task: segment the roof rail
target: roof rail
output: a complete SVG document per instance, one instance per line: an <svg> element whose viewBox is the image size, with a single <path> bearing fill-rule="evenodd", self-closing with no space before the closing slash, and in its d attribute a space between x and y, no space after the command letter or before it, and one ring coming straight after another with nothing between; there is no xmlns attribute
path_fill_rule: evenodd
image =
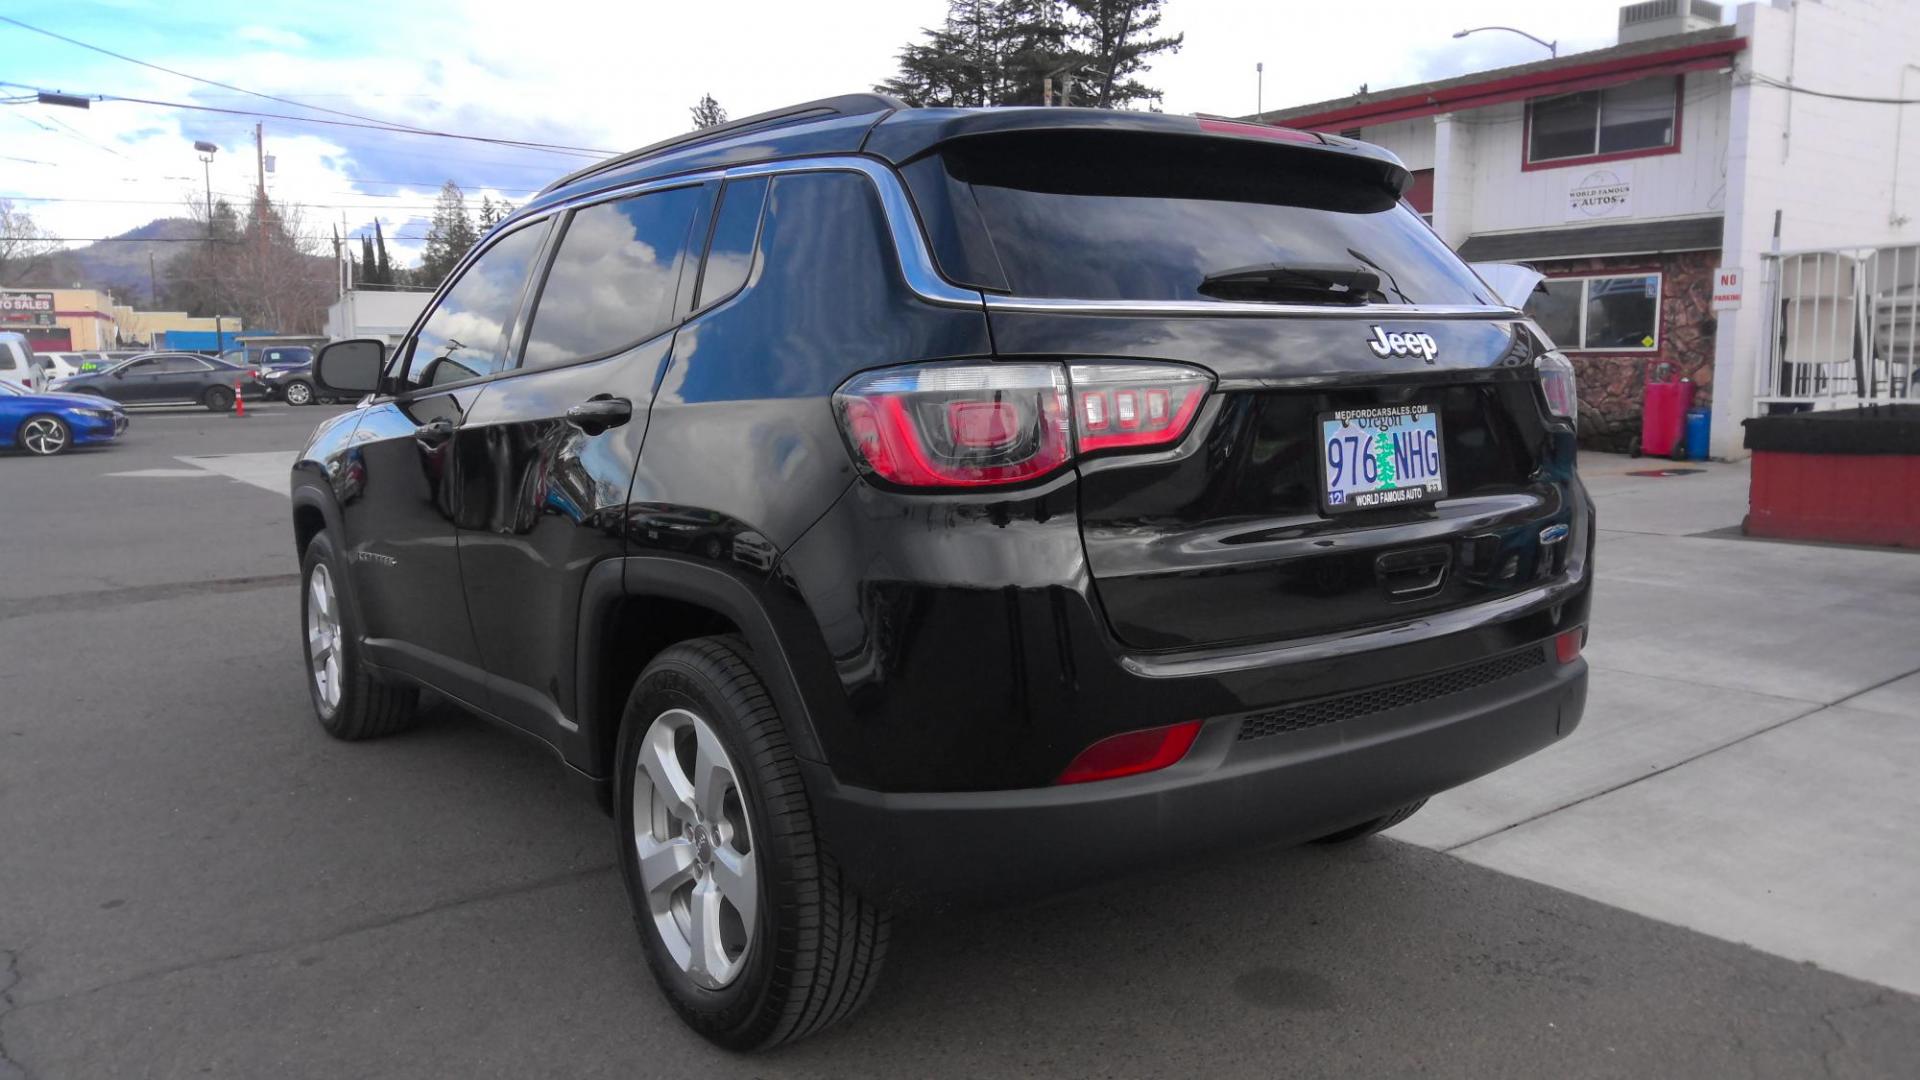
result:
<svg viewBox="0 0 1920 1080"><path fill-rule="evenodd" d="M548 185L539 193L544 194L592 175L672 149L759 129L836 115L855 115L908 108L902 100L876 93L856 93L820 99L772 110L672 137L598 162L571 173Z"/></svg>

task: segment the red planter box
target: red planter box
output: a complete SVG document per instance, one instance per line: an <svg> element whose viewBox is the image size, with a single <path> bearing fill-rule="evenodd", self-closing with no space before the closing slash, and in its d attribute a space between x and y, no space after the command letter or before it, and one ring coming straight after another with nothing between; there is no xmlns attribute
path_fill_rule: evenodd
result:
<svg viewBox="0 0 1920 1080"><path fill-rule="evenodd" d="M1898 406L1763 418L1746 421L1746 445L1753 450L1749 511L1742 528L1750 535L1787 539L1813 540L1920 548L1920 406Z"/></svg>

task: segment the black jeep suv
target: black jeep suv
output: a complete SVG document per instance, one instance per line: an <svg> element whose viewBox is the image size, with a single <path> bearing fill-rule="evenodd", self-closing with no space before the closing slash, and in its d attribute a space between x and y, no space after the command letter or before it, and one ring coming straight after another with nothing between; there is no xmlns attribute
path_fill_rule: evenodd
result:
<svg viewBox="0 0 1920 1080"><path fill-rule="evenodd" d="M894 908L1065 885L1215 847L1359 837L1403 819L1427 798L1552 744L1581 719L1592 533L1560 359L1399 200L1410 174L1385 151L1332 136L1188 117L1066 109L918 110L863 94L757 116L622 156L560 180L476 244L395 351L373 341L333 342L316 362L320 393L371 400L319 427L291 476L312 701L329 734L359 740L406 726L423 687L541 739L608 796L622 871L654 976L691 1026L727 1047L764 1047L811 1033L850 1013L875 984Z"/></svg>

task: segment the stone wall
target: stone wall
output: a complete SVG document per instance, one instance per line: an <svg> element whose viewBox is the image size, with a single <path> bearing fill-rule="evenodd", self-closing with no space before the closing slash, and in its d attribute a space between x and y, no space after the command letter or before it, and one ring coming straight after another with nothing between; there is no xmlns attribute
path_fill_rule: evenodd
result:
<svg viewBox="0 0 1920 1080"><path fill-rule="evenodd" d="M1583 276L1595 274L1661 271L1662 278L1660 345L1655 353L1569 352L1577 373L1580 403L1579 432L1582 447L1622 453L1639 433L1644 374L1649 363L1670 362L1677 376L1694 380L1696 406L1710 404L1713 378L1715 315L1711 307L1712 273L1720 263L1718 250L1660 255L1613 257L1530 263L1549 276Z"/></svg>

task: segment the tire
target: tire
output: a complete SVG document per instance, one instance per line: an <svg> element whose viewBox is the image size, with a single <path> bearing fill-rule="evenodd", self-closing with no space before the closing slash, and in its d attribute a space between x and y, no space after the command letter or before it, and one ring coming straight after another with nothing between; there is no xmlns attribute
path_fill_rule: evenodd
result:
<svg viewBox="0 0 1920 1080"><path fill-rule="evenodd" d="M817 836L797 763L782 723L739 637L699 638L671 646L651 662L632 690L623 717L616 756L615 825L617 856L650 969L669 1002L689 1026L712 1042L732 1050L762 1050L811 1035L851 1015L873 991L891 933L889 916L851 890ZM691 932L694 912L704 913L716 953L702 951ZM734 898L744 897L755 910L744 912ZM708 775L707 785L694 785L691 775ZM641 847L650 849L643 872ZM643 755L653 765L643 776Z"/></svg>
<svg viewBox="0 0 1920 1080"><path fill-rule="evenodd" d="M392 734L412 726L418 711L418 691L411 687L386 684L370 675L358 654L359 645L351 608L342 600L344 580L328 534L321 532L311 540L302 562L301 624L308 663L306 682L317 720L328 734L344 741L359 741ZM323 592L331 604L331 630L327 632L327 619L316 602ZM322 646L331 651L323 657ZM333 661L329 672L325 660Z"/></svg>
<svg viewBox="0 0 1920 1080"><path fill-rule="evenodd" d="M1424 806L1428 800L1421 799L1385 815L1317 839L1312 843L1319 844L1341 844L1365 838L1389 829L1409 818Z"/></svg>
<svg viewBox="0 0 1920 1080"><path fill-rule="evenodd" d="M283 392L284 399L291 406L305 406L315 403L315 398L313 388L310 384L299 380L295 380L288 383Z"/></svg>
<svg viewBox="0 0 1920 1080"><path fill-rule="evenodd" d="M222 386L214 386L208 388L202 393L200 401L203 406L212 412L223 412L230 411L234 406L235 394L232 389Z"/></svg>
<svg viewBox="0 0 1920 1080"><path fill-rule="evenodd" d="M15 444L33 456L53 456L68 450L73 444L71 428L62 418L51 414L36 414L25 419L15 433Z"/></svg>

